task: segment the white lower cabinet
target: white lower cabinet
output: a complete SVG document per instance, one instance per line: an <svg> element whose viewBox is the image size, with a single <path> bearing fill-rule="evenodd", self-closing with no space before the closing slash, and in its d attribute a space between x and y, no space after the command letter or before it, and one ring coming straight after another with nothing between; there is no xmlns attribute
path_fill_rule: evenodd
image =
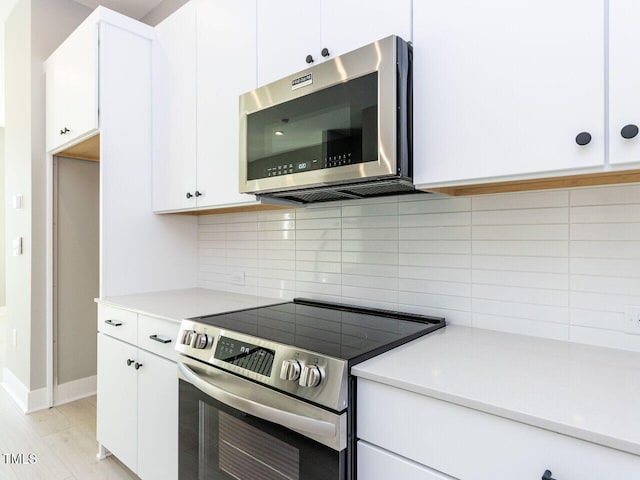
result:
<svg viewBox="0 0 640 480"><path fill-rule="evenodd" d="M631 454L479 411L379 383L358 378L357 425L361 444L357 453L365 452L362 458L358 458L359 479L370 480L386 478L437 479L457 478L467 480L488 480L540 479L548 469L555 480L625 480L638 477L640 470L640 457ZM386 476L382 473L393 464L410 472L405 476Z"/></svg>
<svg viewBox="0 0 640 480"><path fill-rule="evenodd" d="M405 480L452 480L452 477L445 475L427 467L379 448L360 439L357 449L358 478L362 480L387 480L395 478Z"/></svg>
<svg viewBox="0 0 640 480"><path fill-rule="evenodd" d="M139 371L138 384L138 465L137 474L143 479L178 479L178 473L178 385L176 363L139 349L138 356L138 361L142 366Z"/></svg>
<svg viewBox="0 0 640 480"><path fill-rule="evenodd" d="M178 476L178 384L176 363L171 357L179 326L176 322L172 332L166 320L159 319L99 305L99 318L117 319L127 317L129 328L136 328L138 335L130 344L112 335L111 324L101 327L99 322L98 345L97 406L97 441L143 480L176 480ZM136 316L135 326L132 326L131 314Z"/></svg>
<svg viewBox="0 0 640 480"><path fill-rule="evenodd" d="M98 336L97 389L97 437L99 442L128 467L135 471L137 463L137 373L133 365L137 358L137 348L100 332Z"/></svg>

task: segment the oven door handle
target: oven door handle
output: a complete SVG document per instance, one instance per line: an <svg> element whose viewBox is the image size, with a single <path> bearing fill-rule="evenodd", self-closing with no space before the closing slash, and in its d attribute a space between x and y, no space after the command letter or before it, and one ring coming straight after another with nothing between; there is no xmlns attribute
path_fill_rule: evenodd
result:
<svg viewBox="0 0 640 480"><path fill-rule="evenodd" d="M178 363L178 369L187 381L200 390L220 402L243 412L274 423L284 426L293 430L299 431L325 437L333 437L336 433L336 427L334 424L289 412L268 406L242 397L218 387L203 379L199 375L186 365L182 363Z"/></svg>

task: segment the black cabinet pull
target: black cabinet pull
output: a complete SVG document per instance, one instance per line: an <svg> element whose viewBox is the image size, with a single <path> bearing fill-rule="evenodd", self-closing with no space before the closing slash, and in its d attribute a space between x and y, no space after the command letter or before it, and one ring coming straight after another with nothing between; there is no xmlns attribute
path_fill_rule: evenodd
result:
<svg viewBox="0 0 640 480"><path fill-rule="evenodd" d="M626 139L631 139L637 136L639 132L639 127L633 124L628 124L621 129L621 136Z"/></svg>
<svg viewBox="0 0 640 480"><path fill-rule="evenodd" d="M575 140L578 145L583 146L589 144L592 139L592 137L590 133L586 132L582 132L577 135Z"/></svg>
<svg viewBox="0 0 640 480"><path fill-rule="evenodd" d="M134 362L135 361L131 359L127 359L126 364L127 362L127 366L131 366Z"/></svg>
<svg viewBox="0 0 640 480"><path fill-rule="evenodd" d="M306 63L310 64L314 62L314 60L312 56L312 55L308 54L310 55L307 55L306 60L305 58L306 62Z"/></svg>
<svg viewBox="0 0 640 480"><path fill-rule="evenodd" d="M134 367L137 371L140 367L144 366L140 363L136 362L134 366Z"/></svg>
<svg viewBox="0 0 640 480"><path fill-rule="evenodd" d="M541 478L541 480L554 480L556 479L552 478L552 472L549 470L545 470Z"/></svg>
<svg viewBox="0 0 640 480"><path fill-rule="evenodd" d="M195 197L199 197L203 195L202 193L196 190L195 193Z"/></svg>
<svg viewBox="0 0 640 480"><path fill-rule="evenodd" d="M321 54L323 57L327 57L331 55L330 54L329 50L326 47L322 49Z"/></svg>
<svg viewBox="0 0 640 480"><path fill-rule="evenodd" d="M193 197L193 195L189 192L186 193L186 198L189 199Z"/></svg>
<svg viewBox="0 0 640 480"><path fill-rule="evenodd" d="M117 327L122 326L122 322L118 321L110 320L112 319L108 319L103 323L105 323L112 326Z"/></svg>
<svg viewBox="0 0 640 480"><path fill-rule="evenodd" d="M64 135L70 132L70 131L66 126L65 128L60 130L60 135Z"/></svg>
<svg viewBox="0 0 640 480"><path fill-rule="evenodd" d="M150 339L158 342L164 344L171 343L171 339L164 338L160 337L156 334L154 334L149 336Z"/></svg>

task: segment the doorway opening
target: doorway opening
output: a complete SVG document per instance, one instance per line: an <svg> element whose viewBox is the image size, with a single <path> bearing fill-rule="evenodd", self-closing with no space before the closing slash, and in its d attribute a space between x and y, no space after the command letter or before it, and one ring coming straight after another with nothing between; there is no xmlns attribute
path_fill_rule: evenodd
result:
<svg viewBox="0 0 640 480"><path fill-rule="evenodd" d="M99 295L100 219L100 175L99 134L54 156L52 164L52 226L51 325L49 366L51 383L51 405L57 405L68 402L96 393L96 362L97 356L96 335L97 307L94 301Z"/></svg>

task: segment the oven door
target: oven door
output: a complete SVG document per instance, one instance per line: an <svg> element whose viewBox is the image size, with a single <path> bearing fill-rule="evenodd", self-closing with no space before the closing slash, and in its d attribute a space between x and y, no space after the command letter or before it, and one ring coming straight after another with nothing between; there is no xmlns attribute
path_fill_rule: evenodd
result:
<svg viewBox="0 0 640 480"><path fill-rule="evenodd" d="M182 358L179 363L179 479L184 480L298 480L329 480L346 478L346 413L339 415L277 392L214 367L210 367L188 358Z"/></svg>

